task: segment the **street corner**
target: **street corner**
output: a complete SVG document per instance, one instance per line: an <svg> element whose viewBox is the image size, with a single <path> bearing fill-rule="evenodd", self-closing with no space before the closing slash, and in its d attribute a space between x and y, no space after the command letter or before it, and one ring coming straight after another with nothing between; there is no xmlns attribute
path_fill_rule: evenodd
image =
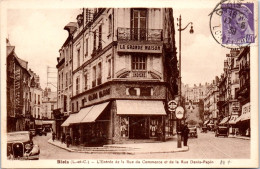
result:
<svg viewBox="0 0 260 169"><path fill-rule="evenodd" d="M62 144L61 142L54 140L56 141L52 141L52 139L50 139L49 138L48 143L60 148L64 149L70 152L74 152L76 151L70 148L66 147L66 144Z"/></svg>

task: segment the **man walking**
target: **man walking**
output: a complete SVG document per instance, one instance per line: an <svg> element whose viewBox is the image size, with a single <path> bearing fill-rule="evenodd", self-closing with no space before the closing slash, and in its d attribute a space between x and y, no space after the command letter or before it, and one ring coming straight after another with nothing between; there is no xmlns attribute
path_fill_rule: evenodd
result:
<svg viewBox="0 0 260 169"><path fill-rule="evenodd" d="M186 122L183 128L183 131L182 131L184 142L184 146L187 146L188 138L189 134L189 130L188 125Z"/></svg>

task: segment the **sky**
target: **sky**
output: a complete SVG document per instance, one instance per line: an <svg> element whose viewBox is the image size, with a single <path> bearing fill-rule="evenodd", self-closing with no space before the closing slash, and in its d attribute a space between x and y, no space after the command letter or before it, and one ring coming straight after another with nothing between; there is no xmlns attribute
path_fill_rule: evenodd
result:
<svg viewBox="0 0 260 169"><path fill-rule="evenodd" d="M55 68L59 54L59 50L65 41L68 35L67 31L63 29L67 23L76 21L76 16L81 12L80 7L76 8L42 8L38 6L36 8L14 7L7 10L7 32L5 36L9 38L10 42L15 48L16 54L22 59L28 61L28 67L41 77L40 78L42 88L46 88L47 76L47 66ZM195 3L188 3L185 5L181 5L180 1L172 1L175 3L169 3L173 8L176 36L175 36L177 51L179 54L179 37L177 29L177 17L182 16L182 24L184 28L188 22L193 22L194 34L189 33L190 26L184 31L182 31L182 42L181 40L182 50L181 52L182 56L182 83L191 85L208 82L212 82L216 76L219 76L223 71L223 62L229 50L220 46L213 38L210 32L209 25L209 17L208 15L217 3L211 3L207 4L204 0L200 0ZM50 76L56 76L56 74L50 74ZM52 69L51 71L56 71L56 69ZM52 87L53 90L57 89Z"/></svg>

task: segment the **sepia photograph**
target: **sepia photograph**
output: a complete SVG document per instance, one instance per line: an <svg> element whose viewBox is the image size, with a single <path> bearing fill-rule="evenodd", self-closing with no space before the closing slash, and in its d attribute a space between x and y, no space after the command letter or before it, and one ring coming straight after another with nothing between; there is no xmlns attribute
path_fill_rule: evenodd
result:
<svg viewBox="0 0 260 169"><path fill-rule="evenodd" d="M258 112L258 48L258 0L228 0L146 1L91 1L87 0L71 1L30 1L2 0L0 8L1 36L1 168L8 168L120 168L227 168L238 167L255 168L259 167Z"/></svg>

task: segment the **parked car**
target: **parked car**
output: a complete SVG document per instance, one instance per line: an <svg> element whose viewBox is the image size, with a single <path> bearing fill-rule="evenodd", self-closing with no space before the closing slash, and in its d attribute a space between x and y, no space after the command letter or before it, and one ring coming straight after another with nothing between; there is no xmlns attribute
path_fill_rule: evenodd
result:
<svg viewBox="0 0 260 169"><path fill-rule="evenodd" d="M197 131L197 127L195 126L191 126L187 127L189 128L189 137L193 137L198 138Z"/></svg>
<svg viewBox="0 0 260 169"><path fill-rule="evenodd" d="M215 133L215 137L222 136L228 137L229 133L229 128L225 126L218 126L216 129Z"/></svg>
<svg viewBox="0 0 260 169"><path fill-rule="evenodd" d="M30 132L28 131L20 131L18 132L11 132L7 134L7 155L8 159L15 159L20 160L18 159L25 160L23 159L34 160L38 160L39 158L40 150L39 146L38 146L33 143L31 136L30 138Z"/></svg>
<svg viewBox="0 0 260 169"><path fill-rule="evenodd" d="M35 137L36 133L35 129L30 129L29 131L30 131L33 137L34 135Z"/></svg>
<svg viewBox="0 0 260 169"><path fill-rule="evenodd" d="M42 128L36 128L36 135L42 136L43 135L47 136L47 132Z"/></svg>

